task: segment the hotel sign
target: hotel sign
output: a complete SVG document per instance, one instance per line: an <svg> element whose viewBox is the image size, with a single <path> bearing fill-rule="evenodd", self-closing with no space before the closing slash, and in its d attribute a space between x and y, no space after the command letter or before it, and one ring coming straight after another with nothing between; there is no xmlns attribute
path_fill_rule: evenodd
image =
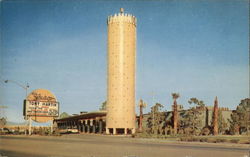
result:
<svg viewBox="0 0 250 157"><path fill-rule="evenodd" d="M41 101L36 101L24 100L24 116L39 117L58 117L59 115L59 102L55 102Z"/></svg>
<svg viewBox="0 0 250 157"><path fill-rule="evenodd" d="M43 89L37 89L35 90L34 90L28 95L24 101L23 110L23 114L25 119L31 118L33 120L37 122L47 122L54 119L59 116L59 103L54 95L49 90Z"/></svg>

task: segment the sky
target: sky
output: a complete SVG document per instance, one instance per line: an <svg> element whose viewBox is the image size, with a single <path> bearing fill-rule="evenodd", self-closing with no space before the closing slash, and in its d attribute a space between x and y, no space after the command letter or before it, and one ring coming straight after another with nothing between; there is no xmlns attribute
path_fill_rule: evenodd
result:
<svg viewBox="0 0 250 157"><path fill-rule="evenodd" d="M48 89L55 95L60 104L60 113L65 112L72 114L82 111L93 111L98 110L102 103L106 100L107 92L107 17L119 12L119 8L124 8L126 13L130 13L136 16L137 20L136 81L136 104L141 98L148 104L144 112L149 112L153 104L158 102L165 106L163 110L171 110L172 99L171 94L175 92L181 94L177 104L182 104L185 108L189 108L188 100L193 97L203 100L207 106L213 105L214 100L217 95L220 106L235 109L242 99L249 97L249 2L245 0L163 0L149 1L141 0L113 1L95 0L91 1L83 0L68 1L44 0L1 0L0 22L1 26L0 73L0 105L8 106L8 109L1 109L2 116L6 116L9 122L23 122L22 110L25 90L13 82L4 83L4 80L13 80L24 86L28 83L30 87L28 93L39 88Z"/></svg>

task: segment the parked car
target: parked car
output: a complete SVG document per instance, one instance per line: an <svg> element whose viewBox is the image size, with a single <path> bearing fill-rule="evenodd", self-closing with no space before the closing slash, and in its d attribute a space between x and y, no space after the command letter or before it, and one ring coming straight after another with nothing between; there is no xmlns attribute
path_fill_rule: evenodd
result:
<svg viewBox="0 0 250 157"><path fill-rule="evenodd" d="M60 134L66 134L75 133L79 133L78 129L70 129L64 128L66 129L61 129L59 130Z"/></svg>
<svg viewBox="0 0 250 157"><path fill-rule="evenodd" d="M79 133L78 129L67 129L67 132L70 133Z"/></svg>
<svg viewBox="0 0 250 157"><path fill-rule="evenodd" d="M1 135L8 134L13 134L13 130L11 130L7 128L0 128L0 133Z"/></svg>

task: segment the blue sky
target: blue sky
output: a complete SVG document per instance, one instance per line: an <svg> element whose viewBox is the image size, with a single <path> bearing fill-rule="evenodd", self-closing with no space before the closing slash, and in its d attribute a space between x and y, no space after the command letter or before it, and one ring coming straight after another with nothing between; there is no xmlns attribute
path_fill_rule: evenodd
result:
<svg viewBox="0 0 250 157"><path fill-rule="evenodd" d="M61 104L59 112L78 113L82 111L90 111L97 110L102 102L106 100L106 59L107 29L106 20L108 16L119 12L119 8L123 7L127 13L131 13L138 18L137 32L136 103L142 97L148 104L146 112L150 110L153 102L159 102L165 106L163 110L170 110L172 102L171 93L176 92L181 93L177 103L184 105L185 109L189 107L188 101L192 96L202 100L208 105L213 105L214 97L218 96L220 106L227 107L233 109L239 104L240 100L249 97L249 7L248 0L220 0L214 1L202 0L130 1L104 1L100 0L88 1L81 0L77 1L29 0L1 0L1 53L0 68L1 76L0 105L5 105L9 107L0 113L7 115L9 121L22 122L22 102L25 96L25 90L12 83L5 84L2 80L11 79L23 84L29 83L30 87L29 91L40 88L48 89L54 93Z"/></svg>

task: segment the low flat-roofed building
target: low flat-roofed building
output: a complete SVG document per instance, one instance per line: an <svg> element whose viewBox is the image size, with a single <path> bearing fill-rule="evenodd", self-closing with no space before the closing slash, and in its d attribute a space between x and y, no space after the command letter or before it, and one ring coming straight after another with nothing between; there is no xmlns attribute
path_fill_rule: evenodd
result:
<svg viewBox="0 0 250 157"><path fill-rule="evenodd" d="M93 111L95 112L82 113L79 115L75 115L63 118L57 119L55 119L56 124L59 129L76 129L80 132L89 133L103 133L104 130L105 132L106 120L106 116L107 112L105 111Z"/></svg>

